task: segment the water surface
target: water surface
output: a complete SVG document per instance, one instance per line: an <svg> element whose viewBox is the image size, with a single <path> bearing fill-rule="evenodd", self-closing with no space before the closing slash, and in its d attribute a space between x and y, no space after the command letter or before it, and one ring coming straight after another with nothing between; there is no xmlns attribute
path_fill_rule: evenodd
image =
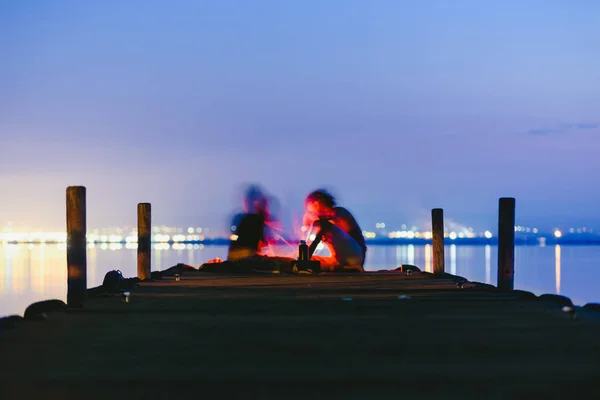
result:
<svg viewBox="0 0 600 400"><path fill-rule="evenodd" d="M582 305L588 302L600 302L600 246L557 246L516 246L515 251L515 287L539 294L550 293L566 295L576 303ZM53 298L66 300L66 253L64 245L35 245L17 244L0 246L0 316L12 314L22 314L26 307L33 302ZM448 245L446 249L446 271L474 281L496 284L497 246L466 246ZM88 287L100 286L106 272L118 268L127 278L137 274L136 260L137 254L135 249L128 249L118 245L102 245L88 249ZM432 271L431 246L400 245L396 246L369 246L366 264L367 270L393 269L401 264L413 264L427 271ZM158 245L152 252L152 270L163 270L181 262L196 266L216 257L225 258L227 248L223 246L190 245L179 249L168 248Z"/></svg>

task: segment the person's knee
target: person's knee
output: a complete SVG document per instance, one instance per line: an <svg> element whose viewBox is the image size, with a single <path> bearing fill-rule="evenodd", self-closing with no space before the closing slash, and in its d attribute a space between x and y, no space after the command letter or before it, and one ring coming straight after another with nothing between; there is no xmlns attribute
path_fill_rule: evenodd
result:
<svg viewBox="0 0 600 400"><path fill-rule="evenodd" d="M240 247L238 248L230 248L227 257L227 261L237 261L250 257L257 255L258 253L256 250L248 248Z"/></svg>
<svg viewBox="0 0 600 400"><path fill-rule="evenodd" d="M357 255L355 255L347 257L346 262L347 265L354 266L360 266L362 269L363 260L361 256Z"/></svg>
<svg viewBox="0 0 600 400"><path fill-rule="evenodd" d="M321 270L324 271L333 271L338 266L338 262L337 261L334 257L330 257L320 256L317 255L310 258L314 261L319 261Z"/></svg>

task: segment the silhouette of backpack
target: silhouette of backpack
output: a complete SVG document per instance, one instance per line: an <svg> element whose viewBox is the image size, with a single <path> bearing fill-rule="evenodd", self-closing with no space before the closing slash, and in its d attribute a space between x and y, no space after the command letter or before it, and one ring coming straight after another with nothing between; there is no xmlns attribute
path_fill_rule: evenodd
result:
<svg viewBox="0 0 600 400"><path fill-rule="evenodd" d="M102 285L105 291L114 292L119 291L119 284L124 278L120 270L113 270L106 273Z"/></svg>

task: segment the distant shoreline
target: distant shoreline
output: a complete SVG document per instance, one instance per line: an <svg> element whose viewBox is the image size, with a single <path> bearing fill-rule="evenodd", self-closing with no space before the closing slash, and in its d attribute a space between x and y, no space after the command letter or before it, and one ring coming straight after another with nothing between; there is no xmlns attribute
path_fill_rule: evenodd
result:
<svg viewBox="0 0 600 400"><path fill-rule="evenodd" d="M559 238L550 237L544 238L515 238L515 246L534 246L567 245L600 245L600 236L598 237L588 237L584 239L578 239L565 237ZM406 238L389 239L366 239L366 244L372 246L425 245L433 243L431 239L415 238L410 239ZM491 245L496 246L498 242L497 238L457 238L453 239L445 238L444 245L459 245L480 246ZM230 244L230 239L224 238L206 238L202 240L166 241L153 241L152 244L160 244L207 245L224 246ZM10 241L0 242L0 245L30 244L37 245L47 244L51 245L56 244L63 244L66 242L56 241L43 241L35 240L33 241ZM87 244L101 245L108 244L134 245L138 243L122 240L120 241L91 241ZM297 238L284 241L278 241L278 244L284 245L298 242Z"/></svg>

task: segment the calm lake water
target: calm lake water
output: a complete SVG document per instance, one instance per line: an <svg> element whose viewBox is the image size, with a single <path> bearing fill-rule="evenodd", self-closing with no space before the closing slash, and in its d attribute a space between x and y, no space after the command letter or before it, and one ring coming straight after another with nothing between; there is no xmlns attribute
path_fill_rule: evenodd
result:
<svg viewBox="0 0 600 400"><path fill-rule="evenodd" d="M568 296L577 304L582 305L588 302L600 302L600 246L519 246L515 247L515 288L531 291L537 294L554 293ZM53 298L66 300L66 253L64 245L34 245L19 244L0 246L0 316L23 313L26 307L34 302ZM463 276L468 280L496 284L497 250L496 246L461 246L451 245L446 247L446 272ZM88 287L100 286L106 272L113 269L120 269L125 277L132 277L136 275L137 250L124 248L120 245L103 245L88 249ZM427 271L431 271L431 246L402 245L398 246L370 246L366 263L367 270L392 269L401 264L413 264ZM227 248L223 246L188 245L182 249L165 249L158 246L152 252L152 270L163 270L181 262L196 266L216 257L225 258Z"/></svg>

